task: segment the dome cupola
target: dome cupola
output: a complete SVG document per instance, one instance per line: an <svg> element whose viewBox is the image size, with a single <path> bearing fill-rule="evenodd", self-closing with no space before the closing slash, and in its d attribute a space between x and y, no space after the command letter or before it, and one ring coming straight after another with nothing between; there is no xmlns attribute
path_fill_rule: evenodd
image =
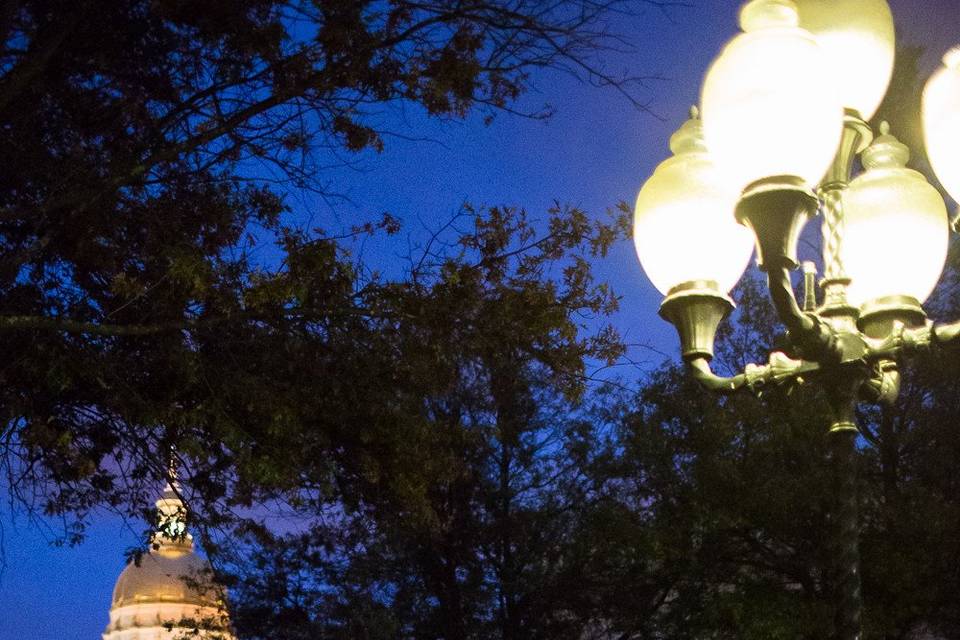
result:
<svg viewBox="0 0 960 640"><path fill-rule="evenodd" d="M127 565L121 573L114 587L110 612L110 621L102 636L103 640L174 640L189 632L195 637L207 640L233 640L225 604L225 590L213 581L210 564L195 552L192 536L186 531L186 508L181 498L179 485L173 476L156 503L158 515L157 527L151 538L149 551Z"/></svg>

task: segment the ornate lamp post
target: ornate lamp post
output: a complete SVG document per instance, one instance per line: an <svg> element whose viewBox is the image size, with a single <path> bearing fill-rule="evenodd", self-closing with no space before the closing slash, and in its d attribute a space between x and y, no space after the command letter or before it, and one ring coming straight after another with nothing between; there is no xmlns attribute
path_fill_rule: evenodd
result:
<svg viewBox="0 0 960 640"><path fill-rule="evenodd" d="M674 155L659 166L640 191L635 210L634 237L640 261L655 286L665 295L659 313L678 330L683 358L695 378L707 389L728 394L803 378L821 383L835 414L829 432L837 476L838 611L835 623L837 639L854 640L860 637L859 531L855 482L856 408L859 403L894 403L899 392L898 358L913 351L960 340L960 323L938 325L927 319L922 304L937 283L946 259L949 231L946 204L922 175L906 167L910 154L883 123L877 137L867 124L886 92L895 59L893 18L885 0L753 0L744 4L739 17L743 31L726 46L707 73L702 92L702 120L697 109L669 142ZM726 379L710 369L715 331L734 305L727 295L745 270L755 244L759 268L766 273L770 297L788 333L789 349L771 354L767 364L748 366L744 373ZM960 197L960 48L944 57L945 66L932 77L924 91L923 110L927 150L936 173L955 199ZM822 218L822 304L816 304L815 265L804 264L804 306L797 303L790 272L798 267L796 245L804 224L819 213ZM855 156L861 156L863 170L854 177Z"/></svg>

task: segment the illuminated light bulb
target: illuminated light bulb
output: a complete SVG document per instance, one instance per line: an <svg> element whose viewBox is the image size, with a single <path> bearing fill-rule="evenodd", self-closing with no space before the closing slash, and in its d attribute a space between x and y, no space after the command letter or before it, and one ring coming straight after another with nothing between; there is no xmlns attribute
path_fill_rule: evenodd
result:
<svg viewBox="0 0 960 640"><path fill-rule="evenodd" d="M943 58L944 65L929 80L924 90L922 103L924 134L926 150L932 167L941 183L955 201L960 201L960 45L947 53Z"/></svg>
<svg viewBox="0 0 960 640"><path fill-rule="evenodd" d="M636 201L634 223L634 241L641 264L653 284L665 295L679 285L694 282L711 282L721 294L733 288L747 267L753 248L752 234L736 222L733 213L739 194L717 169L704 143L701 123L697 109L692 108L691 116L671 138L670 147L674 155L660 164L643 186Z"/></svg>
<svg viewBox="0 0 960 640"><path fill-rule="evenodd" d="M887 123L882 123L880 137L862 154L866 171L851 182L843 197L845 232L841 253L844 267L851 280L847 298L853 305L873 307L896 298L903 304L919 308L937 284L947 257L949 230L946 208L941 196L920 173L905 167L910 155L908 148L891 135Z"/></svg>
<svg viewBox="0 0 960 640"><path fill-rule="evenodd" d="M800 27L796 4L791 0L752 0L741 9L740 22L743 32L728 43L708 72L702 91L703 119L706 142L717 163L728 176L734 187L741 189L760 179L783 176L797 177L809 185L818 183L830 165L838 148L843 125L843 104L834 86L827 59L814 36Z"/></svg>
<svg viewBox="0 0 960 640"><path fill-rule="evenodd" d="M800 26L814 35L829 59L827 73L832 75L831 81L838 92L843 106L855 110L863 120L869 120L882 102L892 75L895 56L895 33L893 16L886 0L795 0L799 11Z"/></svg>

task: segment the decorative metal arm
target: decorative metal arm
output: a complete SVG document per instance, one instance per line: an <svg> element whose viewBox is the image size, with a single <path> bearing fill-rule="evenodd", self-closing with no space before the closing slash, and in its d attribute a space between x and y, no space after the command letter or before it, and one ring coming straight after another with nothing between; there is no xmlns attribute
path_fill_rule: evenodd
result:
<svg viewBox="0 0 960 640"><path fill-rule="evenodd" d="M688 364L692 377L705 388L718 393L729 394L745 388L757 393L770 384L779 385L791 381L803 383L802 375L819 369L820 365L814 362L791 359L781 352L772 352L767 365L746 364L744 373L731 377L721 377L713 373L707 358L702 357L689 360Z"/></svg>
<svg viewBox="0 0 960 640"><path fill-rule="evenodd" d="M789 270L785 267L768 270L768 286L771 298L779 318L789 332L792 341L803 350L804 354L816 360L826 362L835 362L840 360L841 352L837 339L830 327L814 314L802 312L796 299L790 277Z"/></svg>
<svg viewBox="0 0 960 640"><path fill-rule="evenodd" d="M903 323L895 322L889 335L882 339L876 340L867 339L870 358L879 360L892 359L902 354L909 354L928 349L934 346L947 346L960 343L960 320L952 323L938 324L928 320L924 326L912 328L906 327Z"/></svg>
<svg viewBox="0 0 960 640"><path fill-rule="evenodd" d="M768 286L771 298L780 319L791 333L796 336L810 334L816 331L814 318L801 310L795 297L788 269L783 268L768 271Z"/></svg>
<svg viewBox="0 0 960 640"><path fill-rule="evenodd" d="M719 393L726 394L731 394L745 387L747 383L747 377L744 373L731 377L724 377L714 374L710 366L709 360L704 357L699 357L688 361L688 367L693 378L702 386L708 390Z"/></svg>
<svg viewBox="0 0 960 640"><path fill-rule="evenodd" d="M960 343L960 320L952 323L940 325L934 325L932 338L936 344L945 345L953 343Z"/></svg>

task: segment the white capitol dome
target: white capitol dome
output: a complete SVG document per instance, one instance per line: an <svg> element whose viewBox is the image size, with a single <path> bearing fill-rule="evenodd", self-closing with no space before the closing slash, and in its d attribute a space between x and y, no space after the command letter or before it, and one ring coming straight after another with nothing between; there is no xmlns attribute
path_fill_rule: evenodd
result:
<svg viewBox="0 0 960 640"><path fill-rule="evenodd" d="M225 593L222 587L212 582L210 564L194 552L192 537L185 531L183 503L174 488L168 485L156 504L160 515L160 526L153 538L150 552L142 556L139 563L130 562L118 577L113 593L109 623L102 636L103 640L179 640L183 638L198 638L208 640L234 640L225 607Z"/></svg>

